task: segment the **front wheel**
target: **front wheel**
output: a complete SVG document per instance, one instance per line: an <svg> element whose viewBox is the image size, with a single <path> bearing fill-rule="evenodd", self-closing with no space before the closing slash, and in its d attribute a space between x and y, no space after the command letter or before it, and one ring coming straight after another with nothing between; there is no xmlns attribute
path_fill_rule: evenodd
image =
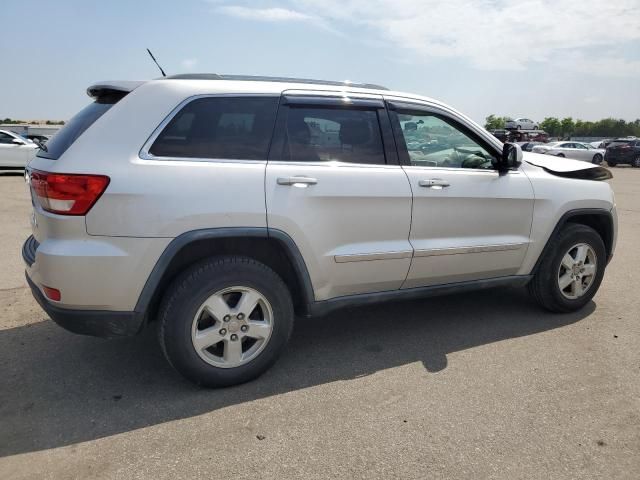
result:
<svg viewBox="0 0 640 480"><path fill-rule="evenodd" d="M640 155L637 155L632 162L632 166L635 168L640 168Z"/></svg>
<svg viewBox="0 0 640 480"><path fill-rule="evenodd" d="M597 291L603 278L606 262L606 251L603 241L597 232L588 226L577 224L567 224L556 237L551 240L534 276L529 285L530 292L541 306L548 310L555 312L569 312L579 310L591 300Z"/></svg>
<svg viewBox="0 0 640 480"><path fill-rule="evenodd" d="M565 158L565 155L563 153L559 153L558 155L557 153L557 157Z"/></svg>
<svg viewBox="0 0 640 480"><path fill-rule="evenodd" d="M595 154L592 161L593 164L599 165L602 163L603 159L602 155L600 154Z"/></svg>
<svg viewBox="0 0 640 480"><path fill-rule="evenodd" d="M168 289L159 312L159 341L167 359L174 368L185 377L197 384L209 387L221 387L243 383L259 376L273 364L283 350L292 332L294 315L291 297L286 285L278 275L266 265L246 257L217 257L197 264L178 277Z"/></svg>

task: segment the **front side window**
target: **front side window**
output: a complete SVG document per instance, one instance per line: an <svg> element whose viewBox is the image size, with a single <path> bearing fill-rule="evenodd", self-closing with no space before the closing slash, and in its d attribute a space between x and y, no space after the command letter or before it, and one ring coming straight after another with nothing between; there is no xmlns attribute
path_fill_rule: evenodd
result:
<svg viewBox="0 0 640 480"><path fill-rule="evenodd" d="M365 110L338 108L297 107L290 107L287 114L285 138L281 158L285 160L311 162L326 162L333 161L364 164L385 164L385 158L383 144L376 110Z"/></svg>
<svg viewBox="0 0 640 480"><path fill-rule="evenodd" d="M401 154L409 158L404 158L404 162L414 166L460 168L483 169L495 169L494 165L497 159L490 151L458 125L448 118L434 113L399 112L394 114L396 135L399 139Z"/></svg>
<svg viewBox="0 0 640 480"><path fill-rule="evenodd" d="M278 97L206 97L193 100L182 108L171 120L156 139L149 150L152 155L161 157L225 159L266 160L276 114L278 101Z"/></svg>

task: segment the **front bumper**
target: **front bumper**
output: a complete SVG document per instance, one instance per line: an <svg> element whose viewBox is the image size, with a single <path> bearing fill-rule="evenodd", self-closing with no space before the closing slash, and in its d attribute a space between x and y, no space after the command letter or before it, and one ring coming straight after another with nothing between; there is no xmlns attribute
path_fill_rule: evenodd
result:
<svg viewBox="0 0 640 480"><path fill-rule="evenodd" d="M32 235L25 242L22 249L22 256L27 266L26 279L32 291L34 297L41 307L53 321L62 327L74 333L103 337L133 336L140 331L144 323L144 314L133 311L122 311L75 309L64 308L49 300L45 297L40 288L30 277L28 272L35 262L37 249L39 245Z"/></svg>

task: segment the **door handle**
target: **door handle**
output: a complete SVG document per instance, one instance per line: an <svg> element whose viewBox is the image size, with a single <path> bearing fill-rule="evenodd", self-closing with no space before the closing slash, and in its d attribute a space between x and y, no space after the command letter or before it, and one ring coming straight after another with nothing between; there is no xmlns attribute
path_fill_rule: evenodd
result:
<svg viewBox="0 0 640 480"><path fill-rule="evenodd" d="M420 180L419 182L419 186L422 187L429 188L438 187L442 188L451 186L449 185L451 184L447 181L439 178L432 178L434 179Z"/></svg>
<svg viewBox="0 0 640 480"><path fill-rule="evenodd" d="M294 176L290 177L277 177L277 185L286 185L290 186L298 184L309 185L314 185L318 183L316 178L301 176Z"/></svg>

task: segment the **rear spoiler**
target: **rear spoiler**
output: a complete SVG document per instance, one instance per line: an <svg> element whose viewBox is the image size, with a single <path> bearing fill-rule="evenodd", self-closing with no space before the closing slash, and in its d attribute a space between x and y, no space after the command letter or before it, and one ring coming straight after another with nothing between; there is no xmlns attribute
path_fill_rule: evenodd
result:
<svg viewBox="0 0 640 480"><path fill-rule="evenodd" d="M87 88L87 94L92 98L97 98L101 96L113 93L122 93L127 94L146 82L143 81L104 81L92 85Z"/></svg>

